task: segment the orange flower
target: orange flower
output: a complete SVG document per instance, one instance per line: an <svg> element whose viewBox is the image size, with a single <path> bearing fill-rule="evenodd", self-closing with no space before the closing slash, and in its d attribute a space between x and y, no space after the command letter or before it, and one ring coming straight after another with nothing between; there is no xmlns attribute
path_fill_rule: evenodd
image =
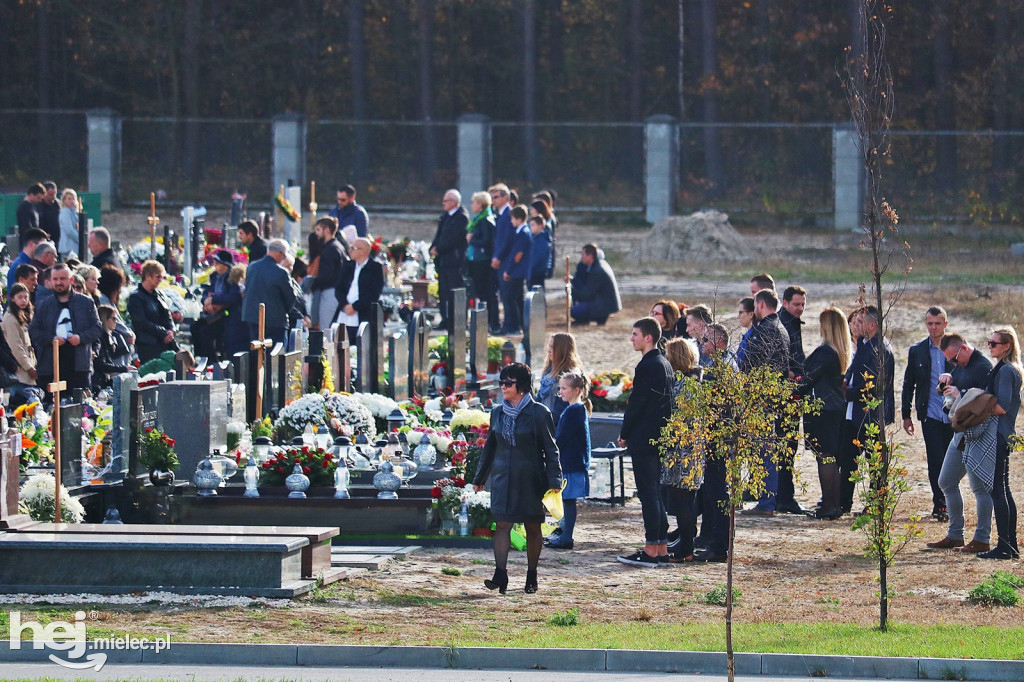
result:
<svg viewBox="0 0 1024 682"><path fill-rule="evenodd" d="M26 450L37 446L37 443L26 436L22 434L22 449Z"/></svg>

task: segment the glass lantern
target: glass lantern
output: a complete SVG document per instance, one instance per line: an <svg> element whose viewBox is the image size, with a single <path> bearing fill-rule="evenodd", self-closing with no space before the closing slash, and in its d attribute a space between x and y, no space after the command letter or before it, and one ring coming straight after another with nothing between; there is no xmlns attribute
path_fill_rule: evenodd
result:
<svg viewBox="0 0 1024 682"><path fill-rule="evenodd" d="M332 441L330 431L326 425L321 425L317 427L317 431L315 437L315 444L317 448L327 451L331 448Z"/></svg>
<svg viewBox="0 0 1024 682"><path fill-rule="evenodd" d="M305 428L302 434L301 439L301 445L308 447L314 446L315 436L312 423L308 423Z"/></svg>
<svg viewBox="0 0 1024 682"><path fill-rule="evenodd" d="M423 435L414 451L414 459L420 469L425 470L432 469L437 459L437 451L431 443L428 434Z"/></svg>
<svg viewBox="0 0 1024 682"><path fill-rule="evenodd" d="M350 495L349 488L351 473L344 458L340 458L334 476L335 490L334 499L350 499Z"/></svg>
<svg viewBox="0 0 1024 682"><path fill-rule="evenodd" d="M409 443L407 435L405 432L398 432L398 440L402 448L403 457L410 457L410 452Z"/></svg>
<svg viewBox="0 0 1024 682"><path fill-rule="evenodd" d="M388 436L388 443L387 450L389 453L391 459L401 459L404 454L403 450L396 433L390 433Z"/></svg>
<svg viewBox="0 0 1024 682"><path fill-rule="evenodd" d="M352 452L351 439L346 436L338 436L334 441L333 447L329 450L332 456L337 462L346 462L346 464L350 461Z"/></svg>
<svg viewBox="0 0 1024 682"><path fill-rule="evenodd" d="M258 490L259 470L259 466L251 453L244 471L245 492L242 497L251 498L256 498L260 497Z"/></svg>
<svg viewBox="0 0 1024 682"><path fill-rule="evenodd" d="M397 460L402 468L402 472L401 477L404 485L408 485L417 475L419 468L416 462L411 457L405 457Z"/></svg>
<svg viewBox="0 0 1024 682"><path fill-rule="evenodd" d="M268 436L258 436L253 443L253 449L257 462L261 464L269 460L272 441Z"/></svg>
<svg viewBox="0 0 1024 682"><path fill-rule="evenodd" d="M387 415L386 419L388 432L392 432L395 431L405 425L406 420L405 416L397 406L392 412Z"/></svg>
<svg viewBox="0 0 1024 682"><path fill-rule="evenodd" d="M389 460L390 452L388 448L388 441L384 438L380 438L374 443L373 450L373 458L372 463L378 466L381 462Z"/></svg>

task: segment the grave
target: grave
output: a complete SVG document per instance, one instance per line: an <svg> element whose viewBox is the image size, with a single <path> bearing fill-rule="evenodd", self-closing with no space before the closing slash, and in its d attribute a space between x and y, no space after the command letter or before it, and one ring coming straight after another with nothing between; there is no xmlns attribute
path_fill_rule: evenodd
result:
<svg viewBox="0 0 1024 682"><path fill-rule="evenodd" d="M112 424L111 428L112 468L112 473L123 473L127 471L129 450L128 443L130 428L130 413L131 391L137 389L138 381L137 374L123 373L114 377L112 383Z"/></svg>
<svg viewBox="0 0 1024 682"><path fill-rule="evenodd" d="M358 325L356 342L357 354L355 381L355 387L357 391L367 393L372 392L372 377L374 373L372 363L376 356L376 352L372 345L372 338L371 325L367 322L362 322Z"/></svg>
<svg viewBox="0 0 1024 682"><path fill-rule="evenodd" d="M22 527L34 523L28 515L19 513L18 495L19 491L19 461L22 443L21 434L13 428L0 436L0 531Z"/></svg>
<svg viewBox="0 0 1024 682"><path fill-rule="evenodd" d="M371 307L372 322L371 327L371 337L374 350L372 385L372 393L389 395L388 378L385 372L388 368L384 353L387 342L387 334L385 326L383 307L378 303L374 303Z"/></svg>
<svg viewBox="0 0 1024 682"><path fill-rule="evenodd" d="M151 386L131 390L129 398L128 463L126 478L137 477L148 473L144 466L139 462L140 438L147 428L158 428L159 424L158 414L159 386Z"/></svg>
<svg viewBox="0 0 1024 682"><path fill-rule="evenodd" d="M474 391L480 390L482 384L486 379L488 360L488 322L486 304L482 303L469 311L469 367L467 377L467 389Z"/></svg>
<svg viewBox="0 0 1024 682"><path fill-rule="evenodd" d="M546 300L543 288L535 287L526 294L524 302L524 328L523 343L525 354L526 364L533 368L536 361L537 368L542 367L546 357Z"/></svg>
<svg viewBox="0 0 1024 682"><path fill-rule="evenodd" d="M467 377L466 372L467 307L466 302L466 289L461 288L452 290L451 294L448 333L448 355L446 359L448 363L448 385L457 393L464 391Z"/></svg>
<svg viewBox="0 0 1024 682"><path fill-rule="evenodd" d="M255 419L255 410L254 367L251 363L251 357L252 351L246 350L234 354L232 361L236 383L246 387L244 417L240 417L250 425Z"/></svg>
<svg viewBox="0 0 1024 682"><path fill-rule="evenodd" d="M389 351L388 364L390 380L389 385L389 396L396 401L408 400L410 396L410 360L409 353L410 345L407 332L403 329L388 336L388 347Z"/></svg>
<svg viewBox="0 0 1024 682"><path fill-rule="evenodd" d="M304 359L302 386L305 393L319 392L322 388L324 376L322 359L324 344L324 333L319 330L309 330L308 335L308 349Z"/></svg>
<svg viewBox="0 0 1024 682"><path fill-rule="evenodd" d="M302 395L303 354L301 350L294 350L279 356L277 373L280 378L278 385L278 395L275 402L282 406L288 404Z"/></svg>
<svg viewBox="0 0 1024 682"><path fill-rule="evenodd" d="M429 369L428 358L429 352L427 343L428 333L428 327L426 319L423 313L415 310L411 317L408 328L410 390L413 396L421 397L426 395L429 376Z"/></svg>
<svg viewBox="0 0 1024 682"><path fill-rule="evenodd" d="M347 338L347 328L339 323L334 323L330 329L326 343L327 360L331 368L336 390L340 392L351 392L351 375L349 353L349 344Z"/></svg>
<svg viewBox="0 0 1024 682"><path fill-rule="evenodd" d="M176 441L175 447L179 460L176 478L189 481L200 462L217 449L223 454L227 451L228 388L227 382L198 381L175 381L158 385L159 395L157 403L157 422L165 433Z"/></svg>
<svg viewBox="0 0 1024 682"><path fill-rule="evenodd" d="M84 416L84 405L80 404L69 403L61 405L59 417L62 475L62 480L66 488L80 485L81 475L81 459L83 454L82 439L82 420Z"/></svg>
<svg viewBox="0 0 1024 682"><path fill-rule="evenodd" d="M281 371L282 365L280 360L284 353L285 344L277 343L270 351L265 368L266 379L265 384L264 400L267 412L278 410L283 406L281 384L283 375Z"/></svg>

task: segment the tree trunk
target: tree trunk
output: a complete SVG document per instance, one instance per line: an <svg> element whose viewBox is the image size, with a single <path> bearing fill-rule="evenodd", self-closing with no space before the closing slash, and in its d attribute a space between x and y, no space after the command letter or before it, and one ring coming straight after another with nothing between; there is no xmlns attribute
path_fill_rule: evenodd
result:
<svg viewBox="0 0 1024 682"><path fill-rule="evenodd" d="M736 510L735 506L731 504L729 516L729 538L727 562L726 630L727 670L729 682L734 682L735 676L735 662L733 646L732 629L733 594L733 579L735 536L735 516ZM734 479L733 483L738 485L739 481Z"/></svg>
<svg viewBox="0 0 1024 682"><path fill-rule="evenodd" d="M940 130L948 131L956 129L955 112L955 95L953 91L954 67L953 29L952 14L955 10L952 0L936 0L933 4L934 63L933 68L936 99L935 114L936 118L935 123ZM956 137L949 135L939 135L935 141L937 190L940 194L956 190L957 166Z"/></svg>
<svg viewBox="0 0 1024 682"><path fill-rule="evenodd" d="M423 124L422 137L421 178L429 189L435 189L435 174L437 167L437 146L436 129L432 124L434 107L433 68L431 44L434 30L434 13L431 0L417 0L417 16L420 26L418 33L419 71L419 100L420 118Z"/></svg>
<svg viewBox="0 0 1024 682"><path fill-rule="evenodd" d="M724 174L719 129L713 126L717 121L717 92L719 85L717 81L717 27L715 9L715 0L701 0L702 60L703 120L706 125L704 129L704 146L707 189L707 196L712 199L721 196L724 189Z"/></svg>
<svg viewBox="0 0 1024 682"><path fill-rule="evenodd" d="M536 28L534 0L523 0L523 60L524 87L523 98L524 142L527 183L536 184L541 174L539 166L538 139L536 124Z"/></svg>
<svg viewBox="0 0 1024 682"><path fill-rule="evenodd" d="M354 133L355 143L353 153L353 166L356 177L355 182L363 182L366 178L369 167L369 129L363 122L367 119L368 105L368 95L366 73L366 50L364 26L364 13L363 0L349 0L348 6L347 29L350 53L351 77L352 117L356 122Z"/></svg>
<svg viewBox="0 0 1024 682"><path fill-rule="evenodd" d="M202 27L202 0L186 0L184 8L184 30L182 46L182 91L185 116L192 120L200 115L200 95L201 91L200 72L200 48ZM197 122L189 120L184 124L184 154L182 166L182 179L189 183L202 178L201 165L199 157L201 131Z"/></svg>

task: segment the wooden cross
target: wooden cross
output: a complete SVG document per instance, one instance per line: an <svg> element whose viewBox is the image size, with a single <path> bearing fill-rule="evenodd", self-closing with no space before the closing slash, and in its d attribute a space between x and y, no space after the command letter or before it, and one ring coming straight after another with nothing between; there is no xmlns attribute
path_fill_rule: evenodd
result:
<svg viewBox="0 0 1024 682"><path fill-rule="evenodd" d="M156 226L160 221L155 212L155 193L151 192L150 198L151 200L151 212L147 220L149 224L151 233L151 258L155 258L155 250ZM165 249L169 246L165 243Z"/></svg>
<svg viewBox="0 0 1024 682"><path fill-rule="evenodd" d="M571 300L572 286L570 276L570 259L568 255L565 258L566 269L565 280L566 302L566 318L565 322L566 326L566 333L570 333L571 323L570 313L571 305Z"/></svg>
<svg viewBox="0 0 1024 682"><path fill-rule="evenodd" d="M315 192L316 186L315 181L311 181L311 197L309 205L309 209L311 213L311 226L315 226L317 219L318 204L316 203Z"/></svg>
<svg viewBox="0 0 1024 682"><path fill-rule="evenodd" d="M256 404L256 419L262 419L264 380L264 358L266 349L273 345L273 341L265 338L265 315L266 305L260 302L258 317L258 339L251 341L251 349L257 350Z"/></svg>
<svg viewBox="0 0 1024 682"><path fill-rule="evenodd" d="M53 338L53 359L54 381L47 385L47 389L53 396L53 413L51 424L54 440L55 478L55 508L54 523L61 523L61 505L60 492L62 481L62 474L60 426L60 393L67 388L67 382L60 380L59 350L64 340Z"/></svg>

